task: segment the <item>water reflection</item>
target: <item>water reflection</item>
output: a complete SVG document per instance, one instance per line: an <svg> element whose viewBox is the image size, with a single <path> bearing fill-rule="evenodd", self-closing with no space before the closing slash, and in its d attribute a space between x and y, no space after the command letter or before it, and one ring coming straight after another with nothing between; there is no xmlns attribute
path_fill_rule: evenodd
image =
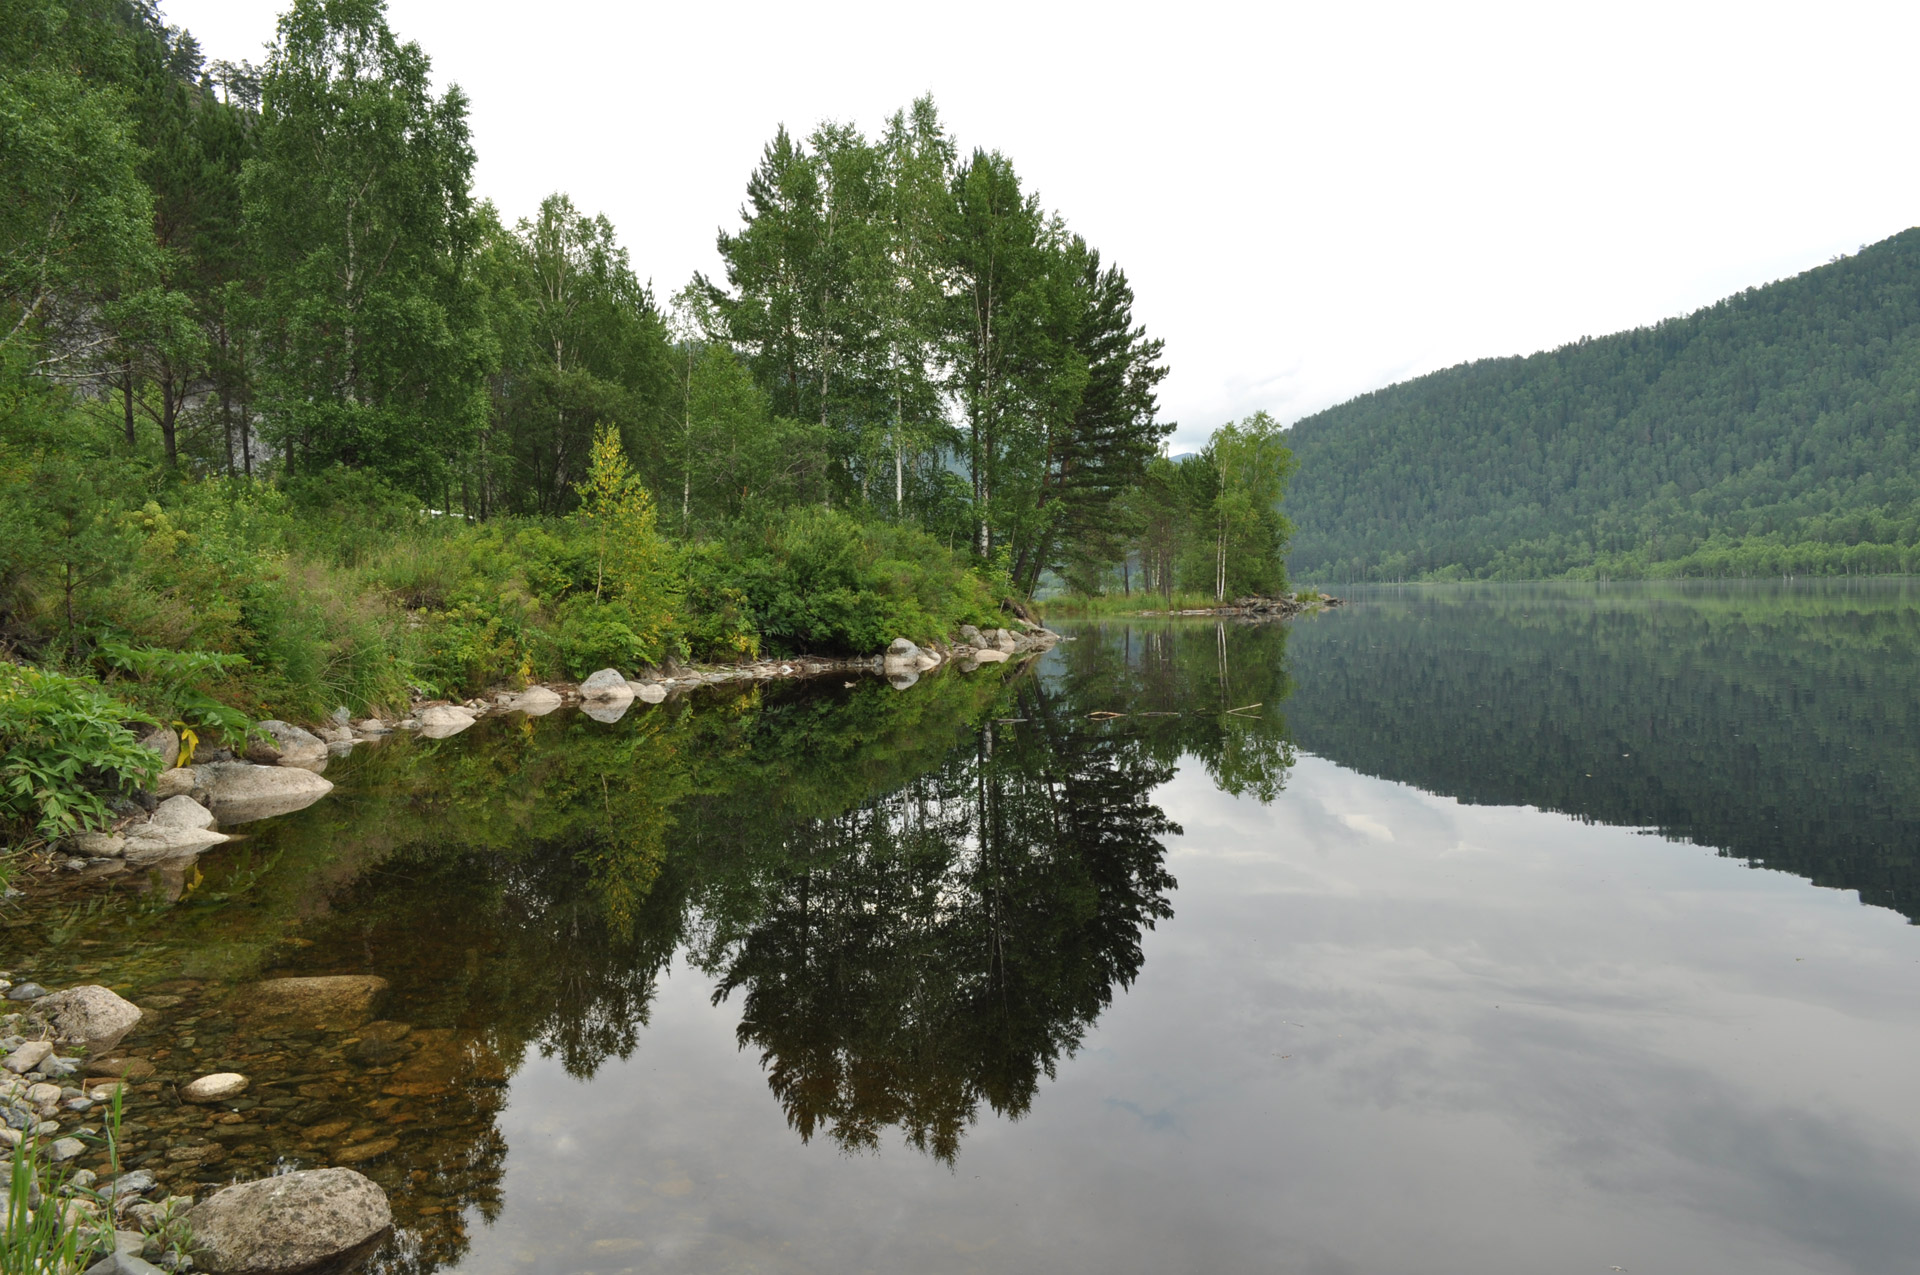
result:
<svg viewBox="0 0 1920 1275"><path fill-rule="evenodd" d="M578 1080L641 1050L661 980L679 952L712 980L715 1007L735 1006L738 1046L759 1060L772 1095L799 1137L862 1152L893 1136L948 1165L985 1112L1018 1119L1142 964L1142 935L1174 911L1166 839L1180 832L1154 800L1183 755L1199 755L1224 787L1271 800L1294 759L1279 706L1291 689L1269 633L1188 628L1088 630L1045 668L929 677L904 695L884 686L739 690L648 708L606 725L575 714L490 720L452 740L394 740L334 765L334 799L259 829L181 890L177 904L129 890L89 900L77 920L52 901L21 922L51 937L35 977L107 981L164 1010L127 1045L159 1069L141 1089L127 1160L180 1184L258 1175L274 1164L352 1163L393 1192L398 1230L379 1267L423 1273L461 1260L476 1224L499 1219L509 1146L499 1127L510 1083L531 1056L552 1059ZM378 974L392 987L354 1023L247 1024L248 986L260 976ZM206 1113L168 1101L171 1084L213 1069L242 1071L256 1080L240 1123L208 1127Z"/></svg>
<svg viewBox="0 0 1920 1275"><path fill-rule="evenodd" d="M1862 899L1920 920L1920 590L1910 580L1438 587L1360 590L1339 622L1299 626L1288 653L1301 691L1288 708L1300 746L1354 769L1478 804L1535 806L1602 823L1649 828L1829 886L1859 891Z"/></svg>

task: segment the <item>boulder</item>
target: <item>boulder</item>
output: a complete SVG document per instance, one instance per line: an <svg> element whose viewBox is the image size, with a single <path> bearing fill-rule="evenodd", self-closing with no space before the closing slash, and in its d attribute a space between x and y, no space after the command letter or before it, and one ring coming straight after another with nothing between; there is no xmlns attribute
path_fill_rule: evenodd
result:
<svg viewBox="0 0 1920 1275"><path fill-rule="evenodd" d="M191 857L230 839L226 834L210 830L149 823L131 828L126 837L124 857L129 864L143 866L167 860ZM190 798L179 797L170 799L191 802Z"/></svg>
<svg viewBox="0 0 1920 1275"><path fill-rule="evenodd" d="M140 1250L117 1247L115 1251L85 1269L84 1275L167 1275L163 1268L154 1265L140 1256ZM132 1237L144 1244L144 1236L136 1233Z"/></svg>
<svg viewBox="0 0 1920 1275"><path fill-rule="evenodd" d="M936 652L922 650L916 658L915 663L917 670L923 672L928 671L938 666L941 662L941 658Z"/></svg>
<svg viewBox="0 0 1920 1275"><path fill-rule="evenodd" d="M425 709L418 716L420 734L423 738L436 739L447 738L472 726L477 719L471 711L463 707L452 705L440 705Z"/></svg>
<svg viewBox="0 0 1920 1275"><path fill-rule="evenodd" d="M392 732L392 725L380 719L370 717L354 723L354 729L357 736L383 736Z"/></svg>
<svg viewBox="0 0 1920 1275"><path fill-rule="evenodd" d="M294 1275L319 1269L347 1269L355 1258L367 1254L385 1238L393 1222L387 1194L369 1178L348 1168L298 1171L223 1188L193 1208L186 1219L195 1239L195 1265L213 1275Z"/></svg>
<svg viewBox="0 0 1920 1275"><path fill-rule="evenodd" d="M194 767L197 786L206 789L206 803L219 824L232 825L284 814L304 808L332 790L333 784L311 771L297 768L252 765L240 762L226 762Z"/></svg>
<svg viewBox="0 0 1920 1275"><path fill-rule="evenodd" d="M579 691L582 699L587 701L606 700L631 700L634 693L621 673L611 668L606 668L592 674L580 684Z"/></svg>
<svg viewBox="0 0 1920 1275"><path fill-rule="evenodd" d="M242 1015L258 1018L291 1020L312 1027L352 1027L369 1020L374 1005L389 986L387 979L369 975L338 975L332 976L274 978L248 985L237 990L235 1009Z"/></svg>
<svg viewBox="0 0 1920 1275"><path fill-rule="evenodd" d="M511 699L505 706L507 711L520 712L529 716L543 716L560 707L563 701L557 693L544 686L535 686L527 689Z"/></svg>
<svg viewBox="0 0 1920 1275"><path fill-rule="evenodd" d="M247 1077L238 1073L216 1073L198 1078L181 1087L179 1094L182 1101L198 1104L222 1102L240 1096L250 1085Z"/></svg>
<svg viewBox="0 0 1920 1275"><path fill-rule="evenodd" d="M190 795L194 790L196 785L195 774L192 768L166 770L160 773L151 789L157 798L163 800L179 795Z"/></svg>
<svg viewBox="0 0 1920 1275"><path fill-rule="evenodd" d="M922 655L920 648L908 639L901 637L893 640L882 657L882 670L889 675L911 672L917 673L922 668L919 662Z"/></svg>
<svg viewBox="0 0 1920 1275"><path fill-rule="evenodd" d="M350 713L346 706L342 705L337 707L329 714L328 721L329 726L336 728L347 727L350 723Z"/></svg>
<svg viewBox="0 0 1920 1275"><path fill-rule="evenodd" d="M162 727L153 731L140 740L140 745L160 755L163 771L174 768L178 763L181 744L180 737L174 729Z"/></svg>
<svg viewBox="0 0 1920 1275"><path fill-rule="evenodd" d="M890 644L886 652L887 658L900 659L912 659L920 653L920 648L912 641L903 637L896 637Z"/></svg>
<svg viewBox="0 0 1920 1275"><path fill-rule="evenodd" d="M125 837L119 834L96 831L83 831L71 835L66 842L67 848L77 854L91 858L117 858L125 852Z"/></svg>
<svg viewBox="0 0 1920 1275"><path fill-rule="evenodd" d="M308 767L324 762L327 756L325 742L302 728L273 718L258 723L259 728L271 737L272 744L256 740L247 747L247 757L257 762L297 767Z"/></svg>
<svg viewBox="0 0 1920 1275"><path fill-rule="evenodd" d="M1009 656L1005 651L990 647L975 651L971 658L976 664L996 663L1008 661Z"/></svg>
<svg viewBox="0 0 1920 1275"><path fill-rule="evenodd" d="M25 1042L12 1051L0 1065L7 1071L15 1075L24 1075L36 1068L53 1053L53 1044L47 1041L39 1040Z"/></svg>
<svg viewBox="0 0 1920 1275"><path fill-rule="evenodd" d="M1012 634L1004 628L998 628L990 636L992 645L1003 652L1012 653L1016 648L1016 640Z"/></svg>
<svg viewBox="0 0 1920 1275"><path fill-rule="evenodd" d="M960 627L959 633L962 641L968 645L978 647L986 644L979 629L971 624L965 624Z"/></svg>
<svg viewBox="0 0 1920 1275"><path fill-rule="evenodd" d="M904 670L888 669L886 675L888 682L895 691L904 691L916 684L919 679L918 671L910 667Z"/></svg>
<svg viewBox="0 0 1920 1275"><path fill-rule="evenodd" d="M337 745L345 745L350 747L356 740L356 734L350 726L342 725L331 725L321 729L318 733L320 738L330 746Z"/></svg>
<svg viewBox="0 0 1920 1275"><path fill-rule="evenodd" d="M638 683L633 685L635 696L639 701L650 704L660 704L667 698L667 692L665 686L659 683Z"/></svg>
<svg viewBox="0 0 1920 1275"><path fill-rule="evenodd" d="M149 826L203 830L213 827L215 821L212 813L190 796L172 796L159 804L151 817Z"/></svg>
<svg viewBox="0 0 1920 1275"><path fill-rule="evenodd" d="M35 1013L45 1021L56 1043L83 1047L89 1055L104 1054L117 1045L142 1019L140 1008L105 987L97 985L81 985L44 997L35 1006Z"/></svg>

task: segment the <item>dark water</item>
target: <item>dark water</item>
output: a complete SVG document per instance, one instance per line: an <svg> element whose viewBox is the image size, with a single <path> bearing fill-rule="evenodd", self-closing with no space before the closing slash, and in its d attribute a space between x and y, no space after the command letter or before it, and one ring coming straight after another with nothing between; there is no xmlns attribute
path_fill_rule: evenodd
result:
<svg viewBox="0 0 1920 1275"><path fill-rule="evenodd" d="M1874 585L1383 590L1291 628L1136 622L1083 629L1033 670L930 677L903 694L876 682L701 695L600 725L576 716L493 720L448 741L395 740L333 765L334 796L207 857L173 904L126 879L38 899L4 931L9 967L52 984L92 977L160 1010L128 1047L160 1069L134 1093L133 1159L191 1184L347 1160L390 1187L401 1229L378 1264L389 1271L1911 1271L1920 1252L1920 935L1910 923L1920 902L1920 589ZM380 1024L257 1024L244 985L266 974L381 974ZM256 1078L238 1121L173 1103L168 1081L231 1068Z"/></svg>

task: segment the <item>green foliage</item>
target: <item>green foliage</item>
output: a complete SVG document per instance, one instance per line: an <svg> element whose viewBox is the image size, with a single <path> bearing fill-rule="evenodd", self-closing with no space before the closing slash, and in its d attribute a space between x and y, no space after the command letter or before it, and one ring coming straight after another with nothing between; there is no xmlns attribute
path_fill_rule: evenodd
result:
<svg viewBox="0 0 1920 1275"><path fill-rule="evenodd" d="M1530 356L1475 362L1375 392L1297 423L1289 440L1303 467L1290 506L1301 529L1291 562L1296 573L1312 580L1888 572L1920 570L1920 231L1908 231L1803 275L1742 293L1686 317Z"/></svg>
<svg viewBox="0 0 1920 1275"><path fill-rule="evenodd" d="M991 623L994 617L994 598L985 580L956 561L950 551L914 529L885 524L863 524L838 511L799 509L779 519L740 528L729 542L739 561L735 579L753 611L759 632L776 647L790 652L873 653L898 635L925 642L948 637L961 622Z"/></svg>
<svg viewBox="0 0 1920 1275"><path fill-rule="evenodd" d="M153 718L107 693L97 682L57 672L0 662L0 823L28 829L49 840L77 829L102 826L111 819L104 792L147 783L159 769L159 755L140 746L127 722L153 723Z"/></svg>
<svg viewBox="0 0 1920 1275"><path fill-rule="evenodd" d="M138 688L128 697L170 715L197 733L215 731L230 744L245 740L249 724L245 714L216 698L212 688L247 666L246 657L199 651L176 651L133 647L118 641L102 641L94 658L109 671L131 677Z"/></svg>

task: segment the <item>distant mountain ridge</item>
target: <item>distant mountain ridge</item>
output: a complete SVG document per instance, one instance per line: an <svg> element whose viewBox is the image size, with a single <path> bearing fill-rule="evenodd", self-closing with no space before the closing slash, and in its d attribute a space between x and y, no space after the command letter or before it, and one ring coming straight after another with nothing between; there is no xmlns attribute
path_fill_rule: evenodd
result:
<svg viewBox="0 0 1920 1275"><path fill-rule="evenodd" d="M1297 422L1287 438L1301 464L1285 504L1297 527L1289 568L1303 580L1681 575L1760 575L1920 570L1920 228L1789 279L1750 289L1684 317L1526 357L1494 358L1457 366L1362 396Z"/></svg>

